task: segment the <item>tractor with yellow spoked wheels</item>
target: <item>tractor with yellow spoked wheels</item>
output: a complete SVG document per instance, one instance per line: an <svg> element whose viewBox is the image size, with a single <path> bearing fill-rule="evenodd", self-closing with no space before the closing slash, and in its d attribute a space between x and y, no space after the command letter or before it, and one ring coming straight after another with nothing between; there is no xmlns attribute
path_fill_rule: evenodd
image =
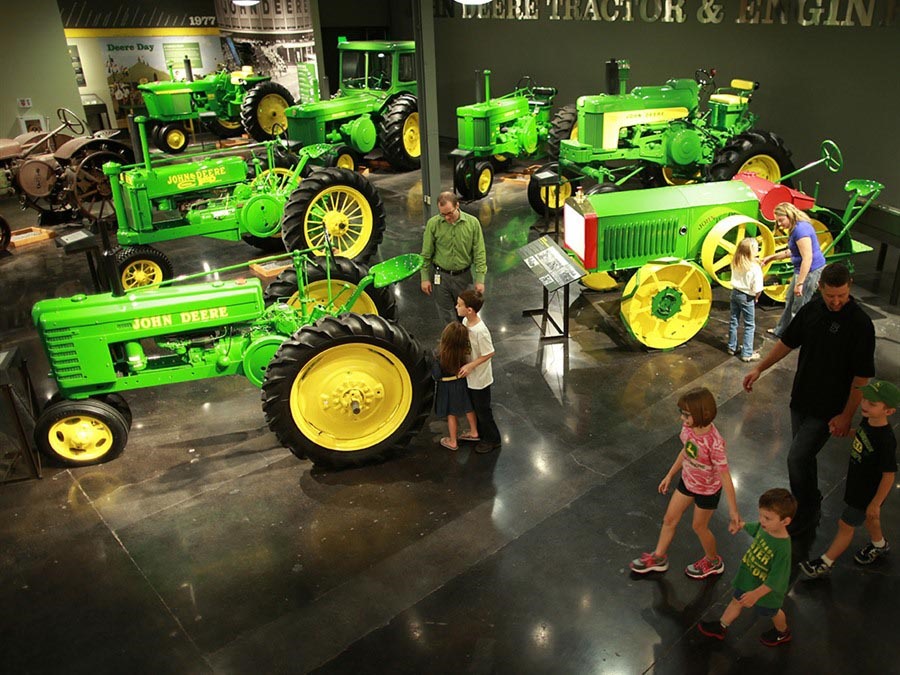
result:
<svg viewBox="0 0 900 675"><path fill-rule="evenodd" d="M136 119L143 150L143 163L129 166L110 162L102 168L110 183L111 197L117 220L116 277L125 289L162 282L175 276L172 262L153 244L191 236L201 236L246 243L268 252L311 249L321 256L327 239L332 253L364 263L373 257L383 237L385 222L384 206L375 188L360 174L346 169L314 167L329 150L327 146L302 147L298 156L287 151L279 140L233 150L183 156L177 161L170 157L150 159L145 118Z"/></svg>
<svg viewBox="0 0 900 675"><path fill-rule="evenodd" d="M842 214L816 204L815 197L749 173L739 173L734 180L703 185L672 186L635 192L617 191L584 196L580 191L564 203L565 248L586 268L590 277L612 274L627 278L622 295L620 315L631 336L650 348L671 349L689 340L705 326L711 310L713 283L730 289L730 264L738 243L747 236L757 238L760 258L770 255L779 247L787 246L784 235L773 231L774 209L781 202L790 202L807 211L819 224L821 241L828 242L822 249L828 262L847 260L850 256L872 250L850 236L851 228L884 187L875 181L854 179L845 184L850 199ZM775 298L793 273L789 263L770 263L764 270L768 283L765 292ZM832 173L841 169L842 157L835 143L826 140L821 158L784 178L788 178L823 163Z"/></svg>
<svg viewBox="0 0 900 675"><path fill-rule="evenodd" d="M369 267L332 256L327 242L322 257L311 250L290 252L212 271L223 276L253 264L284 260L291 266L293 287L282 284L265 294L257 278L228 278L209 283L196 283L207 271L155 285L88 296L42 300L31 311L58 389L35 421L35 442L41 451L65 465L84 466L112 460L126 448L132 415L121 393L142 388L239 374L261 389L263 413L276 438L296 455L321 466L342 467L384 458L402 449L421 428L429 412L433 391L428 353L395 321L394 284L415 274L424 262L417 253L398 256Z"/></svg>
<svg viewBox="0 0 900 675"><path fill-rule="evenodd" d="M317 82L306 91L312 98L285 110L287 125L282 136L292 147L326 146L325 156L327 165L354 170L364 155L379 147L385 159L396 169L405 171L419 169L421 151L419 128L415 43L411 41L348 41L341 39L338 44L340 83L338 91L328 100L321 100ZM251 133L252 137L262 140L258 134Z"/></svg>
<svg viewBox="0 0 900 675"><path fill-rule="evenodd" d="M558 157L552 158L555 165L543 167L533 174L529 187L529 203L538 214L559 211L565 201L558 197L580 185L586 193L593 184L625 186L637 183L644 188L728 180L739 173L752 173L773 182L794 171L789 152L780 137L771 132L757 128L758 116L750 110L751 101L759 83L735 78L728 87L715 87L715 70L697 69L694 78L670 79L660 86L640 86L626 92L630 66L624 59L607 62L608 93L579 97L576 110L560 111L561 118L571 121L572 136L558 140ZM559 176L558 185L538 184L537 175L547 169ZM711 91L703 107L701 92Z"/></svg>

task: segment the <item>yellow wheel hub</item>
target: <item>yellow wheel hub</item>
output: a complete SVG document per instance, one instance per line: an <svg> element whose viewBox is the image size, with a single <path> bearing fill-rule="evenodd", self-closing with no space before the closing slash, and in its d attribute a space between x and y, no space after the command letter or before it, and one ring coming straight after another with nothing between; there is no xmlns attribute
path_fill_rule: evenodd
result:
<svg viewBox="0 0 900 675"><path fill-rule="evenodd" d="M334 253L351 259L361 254L365 249L372 235L374 219L370 205L362 193L351 187L340 185L327 188L318 194L307 209L304 225L305 238L311 248L315 249L314 255L324 255L325 237L329 235Z"/></svg>
<svg viewBox="0 0 900 675"><path fill-rule="evenodd" d="M280 192L284 190L293 173L292 171L284 168L273 168L264 171L257 175L251 183L251 187L257 190L269 193L276 192Z"/></svg>
<svg viewBox="0 0 900 675"><path fill-rule="evenodd" d="M353 156L347 153L341 153L338 157L335 163L335 167L346 169L352 171L356 169L356 164Z"/></svg>
<svg viewBox="0 0 900 675"><path fill-rule="evenodd" d="M135 260L124 267L121 276L123 290L160 283L164 280L163 269L157 264L149 260Z"/></svg>
<svg viewBox="0 0 900 675"><path fill-rule="evenodd" d="M478 192L482 195L487 193L492 184L493 174L492 169L486 167L478 174L477 184Z"/></svg>
<svg viewBox="0 0 900 675"><path fill-rule="evenodd" d="M664 259L645 264L626 284L621 305L621 316L627 328L636 339L651 348L671 349L691 339L707 323L712 301L711 285L704 272L696 265L690 262L674 259Z"/></svg>
<svg viewBox="0 0 900 675"><path fill-rule="evenodd" d="M719 284L731 290L731 261L738 245L747 236L747 229L755 227L757 231L756 239L759 246L759 258L773 254L775 247L773 233L763 224L747 216L740 214L734 214L722 218L709 232L703 240L701 251L701 262L704 270Z"/></svg>
<svg viewBox="0 0 900 675"><path fill-rule="evenodd" d="M330 302L334 308L342 306L357 289L357 285L348 282L332 279L330 283L331 289L327 280L313 282L307 285L304 299L311 301L311 305L325 307ZM364 291L347 311L359 314L379 314L376 305L370 296ZM300 309L305 313L312 310L312 306L308 308L301 307L302 303L298 292L295 292L287 301L287 305Z"/></svg>
<svg viewBox="0 0 900 675"><path fill-rule="evenodd" d="M166 135L165 139L168 147L176 150L182 148L186 144L187 140L186 134L181 129L171 129Z"/></svg>
<svg viewBox="0 0 900 675"><path fill-rule="evenodd" d="M684 185L696 183L701 177L699 170L692 178L676 177L672 168L665 165L662 169L662 175L664 180L667 185Z"/></svg>
<svg viewBox="0 0 900 675"><path fill-rule="evenodd" d="M404 149L410 157L419 157L421 153L420 138L419 116L418 112L413 112L408 116L404 122L402 134Z"/></svg>
<svg viewBox="0 0 900 675"><path fill-rule="evenodd" d="M558 186L552 186L542 187L540 191L541 201L548 205L549 209L558 209L562 207L567 199L572 195L572 187L570 182L565 182Z"/></svg>
<svg viewBox="0 0 900 675"><path fill-rule="evenodd" d="M774 182L780 181L781 177L781 171L777 161L769 155L760 154L749 158L740 168L738 172L752 173L764 179Z"/></svg>
<svg viewBox="0 0 900 675"><path fill-rule="evenodd" d="M833 238L826 225L817 219L813 219L812 224L815 228L820 248L823 252L831 245ZM764 287L764 294L771 299L777 302L784 303L786 299L788 284L777 284ZM787 246L789 235L779 231L778 236L774 236L774 252L778 252L784 250ZM764 269L764 273L768 271L771 264Z"/></svg>
<svg viewBox="0 0 900 675"><path fill-rule="evenodd" d="M412 404L412 384L406 368L394 354L377 346L361 343L350 343L329 348L308 362L297 376L291 389L290 406L294 422L303 434L325 448L338 451L356 451L374 446L390 437L404 421Z"/></svg>
<svg viewBox="0 0 900 675"><path fill-rule="evenodd" d="M104 456L112 449L113 441L113 435L108 426L96 418L86 415L66 417L53 424L48 432L48 442L55 453L65 459L82 462L88 462L96 460Z"/></svg>
<svg viewBox="0 0 900 675"><path fill-rule="evenodd" d="M276 124L281 131L287 129L287 120L285 111L288 106L286 100L281 96L277 94L267 94L261 99L257 109L257 117L260 125L266 133L273 134Z"/></svg>

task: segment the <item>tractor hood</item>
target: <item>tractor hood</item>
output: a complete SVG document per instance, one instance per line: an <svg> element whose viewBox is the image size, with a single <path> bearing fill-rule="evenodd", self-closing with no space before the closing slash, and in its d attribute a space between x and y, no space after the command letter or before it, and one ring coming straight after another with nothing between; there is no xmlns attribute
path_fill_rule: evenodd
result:
<svg viewBox="0 0 900 675"><path fill-rule="evenodd" d="M327 121L349 118L365 113L374 113L379 111L384 100L384 93L362 90L351 95L344 95L333 99L289 107L284 112L289 119L323 119Z"/></svg>

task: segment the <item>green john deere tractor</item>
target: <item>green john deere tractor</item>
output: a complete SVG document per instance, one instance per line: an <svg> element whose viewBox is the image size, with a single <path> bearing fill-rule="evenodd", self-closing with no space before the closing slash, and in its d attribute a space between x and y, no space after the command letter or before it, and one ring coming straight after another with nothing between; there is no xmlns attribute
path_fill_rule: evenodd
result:
<svg viewBox="0 0 900 675"><path fill-rule="evenodd" d="M313 249L321 254L327 241L334 254L365 262L375 254L385 231L384 206L375 188L359 173L338 168L313 168L309 163L312 156L302 150L299 157L288 154L277 140L241 149L252 154L249 160L242 155L219 151L184 157L186 162L166 158L151 160L147 151L146 119L136 118L145 162L128 167L111 161L102 168L109 181L118 225L117 236L120 247L115 252L118 278L126 289L162 282L173 277L174 271L168 256L151 244L192 236L202 236L231 241L242 241L266 251Z"/></svg>
<svg viewBox="0 0 900 675"><path fill-rule="evenodd" d="M266 421L280 442L298 457L322 466L341 467L382 459L406 446L421 428L428 415L433 394L429 357L408 331L389 319L395 318L392 284L415 274L422 264L421 256L407 253L368 268L331 255L326 247L324 256L313 256L311 251L298 251L256 261L260 263L284 258L293 264L294 288L275 288L265 297L258 278L241 278L204 283L181 283L209 273L205 272L165 284L87 296L43 300L35 304L32 314L58 389L37 418L34 433L39 450L69 466L91 465L113 459L124 450L133 419L122 393L131 390L240 374L262 390L262 406ZM251 263L214 270L224 274ZM354 269L354 277L348 280L341 270Z"/></svg>
<svg viewBox="0 0 900 675"><path fill-rule="evenodd" d="M286 139L292 144L313 148L326 165L350 169L356 169L362 156L379 146L388 162L399 170L411 170L420 168L420 149L415 48L415 42L343 41L338 44L340 63L340 88L330 100L313 101L290 107L285 112L287 123ZM264 140L271 135L248 130L255 139Z"/></svg>
<svg viewBox="0 0 900 675"><path fill-rule="evenodd" d="M842 213L816 204L817 189L810 195L750 173L740 173L732 180L699 185L671 186L646 190L584 195L579 191L566 202L564 220L565 246L590 274L583 281L591 287L598 276L610 274L625 282L620 313L625 326L634 338L652 348L671 349L689 340L707 324L712 304L712 283L731 289L730 264L738 243L747 236L757 238L761 258L787 246L788 236L773 229L774 209L781 202L792 203L811 215L826 261L844 261L850 266L850 257L872 249L851 237L851 229L885 186L873 180L851 179L844 184L849 199ZM768 282L763 291L774 300L784 300L785 287L793 272L790 261L771 263L764 269ZM784 178L823 164L834 173L842 168L841 152L833 142L825 141L821 158Z"/></svg>
<svg viewBox="0 0 900 675"><path fill-rule="evenodd" d="M783 141L773 133L756 128L758 117L748 109L758 82L733 79L730 87L715 88L713 71L697 70L694 79L670 79L662 86L640 86L626 94L629 66L626 60L614 60L607 63L608 88L616 93L579 97L577 104L577 120L572 137L560 141L558 161L549 163L533 175L528 187L529 203L536 212L558 211L580 183L587 193L615 191L635 177L646 187L728 180L740 172L750 172L775 183L794 169ZM543 171L559 175L558 185L542 184L537 177ZM701 109L701 87L712 90L705 111ZM572 111L561 111L560 117L572 115Z"/></svg>
<svg viewBox="0 0 900 675"><path fill-rule="evenodd" d="M266 76L256 75L250 66L232 72L223 70L198 79L193 78L189 60L185 61L187 81L167 81L142 84L137 87L142 93L151 127L150 136L157 148L165 152L175 154L183 152L189 143L188 126L199 120L212 132L222 139L240 135L245 129L252 135L258 136L278 125L283 129L286 124L284 110L295 102L286 88Z"/></svg>
<svg viewBox="0 0 900 675"><path fill-rule="evenodd" d="M458 147L450 154L454 161L454 189L465 200L477 200L487 195L492 187L495 171L506 171L514 157L535 157L543 154L552 129L558 129L558 133L566 134L559 125L551 126L551 109L557 90L552 87L535 86L530 76L523 77L512 92L492 99L490 93L490 70L476 71L476 104L457 107Z"/></svg>

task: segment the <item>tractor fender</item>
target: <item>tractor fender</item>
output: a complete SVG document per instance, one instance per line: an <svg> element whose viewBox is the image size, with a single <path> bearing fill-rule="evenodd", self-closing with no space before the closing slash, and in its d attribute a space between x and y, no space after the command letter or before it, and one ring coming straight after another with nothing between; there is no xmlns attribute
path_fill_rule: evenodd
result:
<svg viewBox="0 0 900 675"><path fill-rule="evenodd" d="M91 137L82 137L69 140L61 146L60 146L54 155L56 159L62 163L68 163L75 155L84 151L105 150L110 150L128 156L133 156L133 151L130 145L114 139Z"/></svg>

